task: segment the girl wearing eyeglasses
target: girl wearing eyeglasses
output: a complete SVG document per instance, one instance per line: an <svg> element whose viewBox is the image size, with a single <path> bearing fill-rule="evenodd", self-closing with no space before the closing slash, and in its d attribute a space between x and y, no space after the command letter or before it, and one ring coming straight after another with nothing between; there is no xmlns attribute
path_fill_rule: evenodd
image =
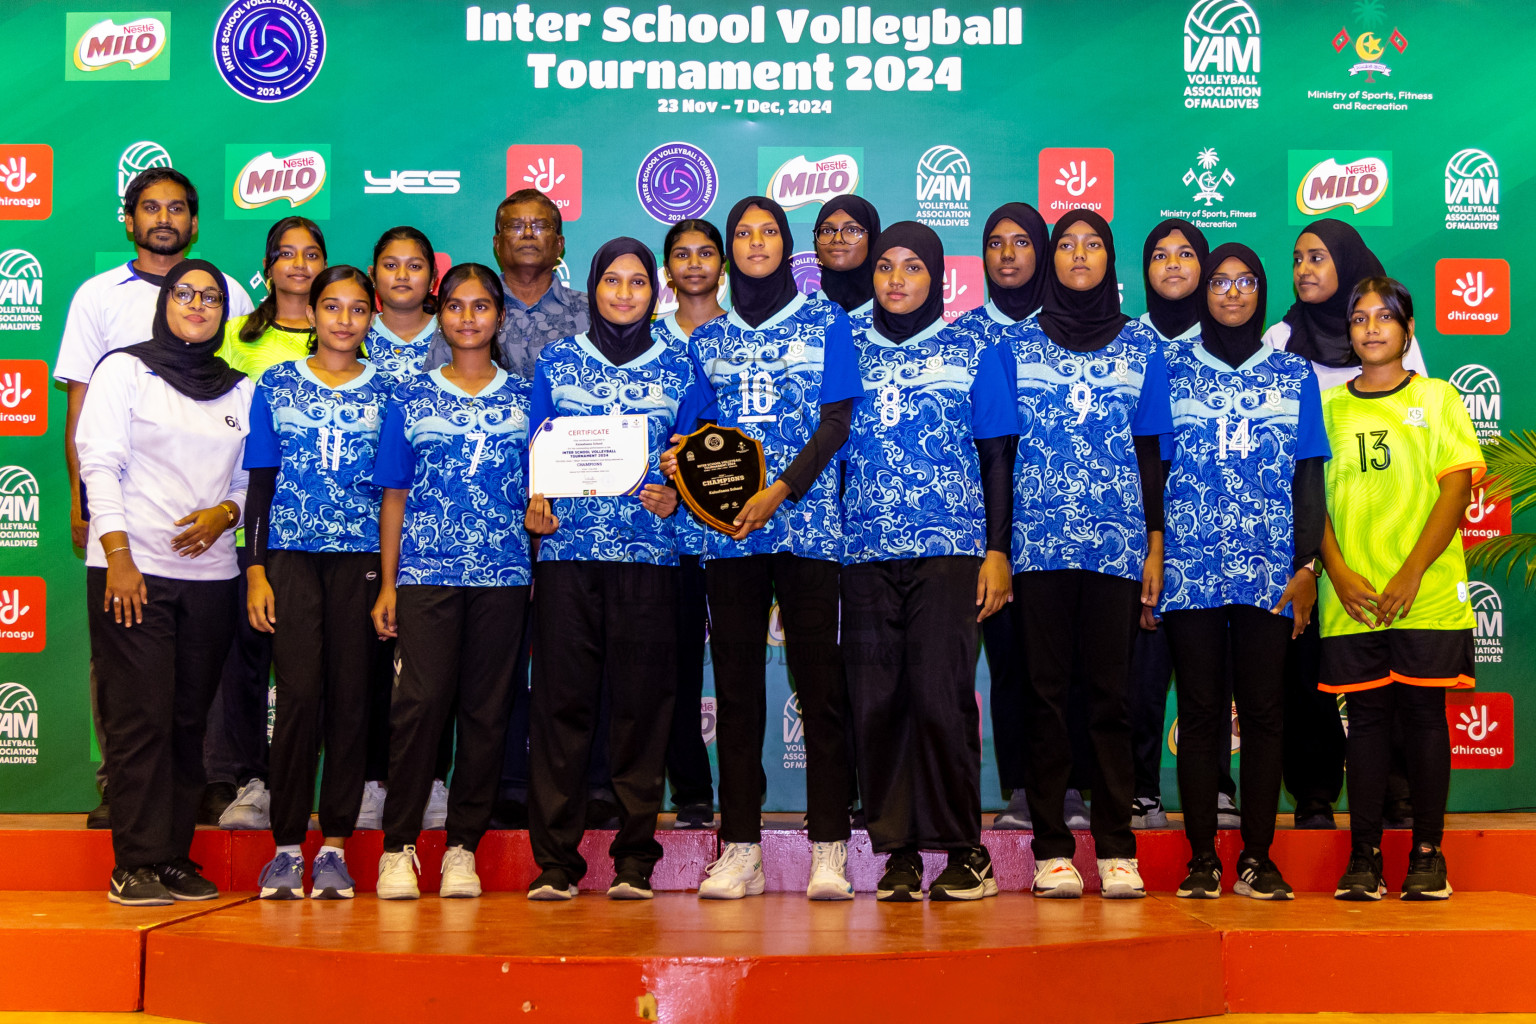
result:
<svg viewBox="0 0 1536 1024"><path fill-rule="evenodd" d="M836 196L822 205L813 229L815 249L821 269L821 289L816 296L840 307L853 319L862 321L858 326L867 328L873 309L873 261L869 248L882 229L877 209L864 198L852 194Z"/></svg>
<svg viewBox="0 0 1536 1024"><path fill-rule="evenodd" d="M1162 616L1175 667L1179 723L1178 776L1191 852L1188 875L1177 891L1179 897L1213 899L1221 896L1223 865L1216 853L1218 784L1230 752L1229 651L1231 690L1242 726L1242 851L1237 861L1235 892L1259 900L1290 900L1293 892L1269 856L1281 786L1284 665L1288 643L1308 625L1317 599L1317 556L1323 531L1323 464L1330 453L1316 378L1306 359L1261 344L1267 285L1260 260L1248 247L1228 242L1206 256L1199 276L1201 301L1199 342L1166 349L1175 431L1164 439L1164 457L1171 460L1165 501L1166 543Z"/></svg>
<svg viewBox="0 0 1536 1024"><path fill-rule="evenodd" d="M92 661L98 674L100 711L106 737L115 865L107 898L119 904L145 906L217 898L217 891L188 857L204 785L203 740L208 710L237 622L235 536L246 498L247 474L242 465L254 384L215 355L229 308L222 273L206 260L184 260L168 271L158 299L150 339L107 355L96 368L80 416L76 439L91 514L87 561L87 591Z"/></svg>

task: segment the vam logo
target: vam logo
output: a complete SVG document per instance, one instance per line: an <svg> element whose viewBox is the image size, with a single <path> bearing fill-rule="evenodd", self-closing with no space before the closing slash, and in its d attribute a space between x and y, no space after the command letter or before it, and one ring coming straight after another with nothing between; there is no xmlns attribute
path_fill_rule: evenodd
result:
<svg viewBox="0 0 1536 1024"><path fill-rule="evenodd" d="M47 363L41 360L0 360L0 436L36 436L46 433L49 380Z"/></svg>
<svg viewBox="0 0 1536 1024"><path fill-rule="evenodd" d="M1451 737L1452 769L1495 769L1512 767L1514 762L1514 720L1512 695L1507 693L1472 692L1463 690L1446 693L1446 715Z"/></svg>
<svg viewBox="0 0 1536 1024"><path fill-rule="evenodd" d="M231 145L226 147L226 166L232 169L231 202L226 205L226 215L235 219L269 219L274 215L263 208L280 201L286 201L292 210L305 205L304 215L316 219L328 219L330 214L329 194L325 189L330 152L330 146L296 147L280 156L275 153L284 151L264 147Z"/></svg>
<svg viewBox="0 0 1536 1024"><path fill-rule="evenodd" d="M97 14L69 12L66 16L66 40L70 50L65 67L65 80L165 80L170 78L168 42L170 14L166 12L135 14L114 14L104 18Z"/></svg>
<svg viewBox="0 0 1536 1024"><path fill-rule="evenodd" d="M1472 580L1468 582L1469 597L1475 616L1476 623L1474 635L1475 659L1478 664L1488 663L1497 664L1502 662L1504 627L1502 601L1498 592L1487 582Z"/></svg>
<svg viewBox="0 0 1536 1024"><path fill-rule="evenodd" d="M804 728L797 694L792 692L786 701L783 710L783 742L787 745L802 744L804 739Z"/></svg>
<svg viewBox="0 0 1536 1024"><path fill-rule="evenodd" d="M0 764L37 764L39 725L38 704L34 695L27 687L13 681L0 684Z"/></svg>
<svg viewBox="0 0 1536 1024"><path fill-rule="evenodd" d="M917 220L932 227L968 227L970 223L970 204L972 184L971 169L968 159L962 151L952 145L937 145L927 150L919 159L916 171Z"/></svg>
<svg viewBox="0 0 1536 1024"><path fill-rule="evenodd" d="M1261 67L1260 23L1257 14L1246 0L1197 0L1186 14L1183 35L1183 67L1186 77L1184 104L1187 109L1258 109L1261 95L1258 78Z"/></svg>
<svg viewBox="0 0 1536 1024"><path fill-rule="evenodd" d="M35 653L43 650L46 643L46 582L40 577L0 577L0 653Z"/></svg>
<svg viewBox="0 0 1536 1024"><path fill-rule="evenodd" d="M1509 332L1511 305L1509 263L1502 259L1463 259L1449 258L1436 261L1436 329L1443 334L1474 334L1501 335Z"/></svg>
<svg viewBox="0 0 1536 1024"><path fill-rule="evenodd" d="M35 477L25 468L18 466L0 466L0 548L34 548L38 546L40 513L39 488Z"/></svg>
<svg viewBox="0 0 1536 1024"><path fill-rule="evenodd" d="M123 208L128 187L139 173L147 169L161 167L167 168L172 167L172 158L164 146L152 141L139 141L127 147L120 156L117 167L117 219L121 224L125 219Z"/></svg>
<svg viewBox="0 0 1536 1024"><path fill-rule="evenodd" d="M1500 438L1501 398L1500 382L1492 370L1479 364L1466 364L1450 374L1449 381L1461 395L1480 443Z"/></svg>
<svg viewBox="0 0 1536 1024"><path fill-rule="evenodd" d="M1498 166L1490 155L1480 149L1466 148L1453 155L1446 165L1444 183L1445 200L1447 209L1445 227L1454 230L1497 230L1499 225L1499 179Z"/></svg>
<svg viewBox="0 0 1536 1024"><path fill-rule="evenodd" d="M0 331L40 331L42 318L41 307L43 299L43 276L40 262L29 252L22 249L11 249L0 252ZM5 389L0 385L0 407L4 404Z"/></svg>

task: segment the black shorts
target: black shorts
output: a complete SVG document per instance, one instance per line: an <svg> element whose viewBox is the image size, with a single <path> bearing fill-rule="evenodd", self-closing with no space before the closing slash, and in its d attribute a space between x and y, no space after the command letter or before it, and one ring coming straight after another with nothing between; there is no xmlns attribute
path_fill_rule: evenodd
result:
<svg viewBox="0 0 1536 1024"><path fill-rule="evenodd" d="M1470 688L1475 685L1473 631L1469 629L1449 630L1386 628L1363 633L1322 638L1319 690L1340 693L1377 688L1395 682L1429 687Z"/></svg>

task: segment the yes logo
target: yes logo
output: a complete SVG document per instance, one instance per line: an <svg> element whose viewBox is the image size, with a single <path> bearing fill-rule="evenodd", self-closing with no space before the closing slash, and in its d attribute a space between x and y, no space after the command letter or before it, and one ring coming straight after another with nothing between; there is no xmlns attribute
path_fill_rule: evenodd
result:
<svg viewBox="0 0 1536 1024"><path fill-rule="evenodd" d="M574 221L580 218L582 210L582 149L576 145L513 145L508 148L506 186L508 195L523 189L532 188L544 193L560 210L563 221Z"/></svg>
<svg viewBox="0 0 1536 1024"><path fill-rule="evenodd" d="M41 577L0 577L0 653L35 653L44 650L46 643L46 583Z"/></svg>
<svg viewBox="0 0 1536 1024"><path fill-rule="evenodd" d="M1473 692L1464 690L1447 693L1446 715L1451 737L1452 769L1495 769L1512 767L1514 762L1514 719L1512 694Z"/></svg>
<svg viewBox="0 0 1536 1024"><path fill-rule="evenodd" d="M982 257L966 255L946 256L944 262L943 290L944 316L945 323L951 323L966 312L983 304L985 300L985 271Z"/></svg>
<svg viewBox="0 0 1536 1024"><path fill-rule="evenodd" d="M1436 330L1443 334L1504 335L1510 330L1510 271L1508 262L1501 259L1463 259L1447 258L1436 262Z"/></svg>
<svg viewBox="0 0 1536 1024"><path fill-rule="evenodd" d="M42 360L0 360L0 436L37 436L46 433L49 386L48 365Z"/></svg>
<svg viewBox="0 0 1536 1024"><path fill-rule="evenodd" d="M1053 223L1064 213L1077 207L1095 211L1107 221L1113 221L1114 203L1114 158L1112 150L1101 148L1047 148L1041 150L1039 156L1039 195L1038 208L1048 223Z"/></svg>

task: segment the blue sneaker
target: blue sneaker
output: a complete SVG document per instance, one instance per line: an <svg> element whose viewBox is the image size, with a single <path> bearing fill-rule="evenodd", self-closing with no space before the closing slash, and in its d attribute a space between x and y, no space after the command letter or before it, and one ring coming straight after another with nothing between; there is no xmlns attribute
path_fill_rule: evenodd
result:
<svg viewBox="0 0 1536 1024"><path fill-rule="evenodd" d="M259 880L260 898L278 900L296 900L304 898L303 881L303 862L301 857L296 857L286 853L279 853L263 867Z"/></svg>
<svg viewBox="0 0 1536 1024"><path fill-rule="evenodd" d="M323 847L313 863L310 899L351 899L354 895L354 883L340 854L333 849Z"/></svg>

